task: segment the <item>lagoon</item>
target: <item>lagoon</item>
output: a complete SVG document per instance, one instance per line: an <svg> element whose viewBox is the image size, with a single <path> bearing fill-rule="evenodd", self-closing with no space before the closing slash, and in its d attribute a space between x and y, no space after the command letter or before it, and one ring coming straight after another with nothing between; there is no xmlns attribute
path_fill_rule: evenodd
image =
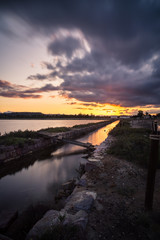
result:
<svg viewBox="0 0 160 240"><path fill-rule="evenodd" d="M63 127L63 126L67 127L71 127L75 125L91 123L94 123L102 121L103 120L90 120L92 119L80 120L76 119L72 120L50 120L35 120L31 119L23 120L16 119L18 120L10 120L6 119L8 120L0 120L0 131L1 135L8 133L12 131L16 131L21 130L21 131L30 130L35 131L39 130L43 128L54 127Z"/></svg>

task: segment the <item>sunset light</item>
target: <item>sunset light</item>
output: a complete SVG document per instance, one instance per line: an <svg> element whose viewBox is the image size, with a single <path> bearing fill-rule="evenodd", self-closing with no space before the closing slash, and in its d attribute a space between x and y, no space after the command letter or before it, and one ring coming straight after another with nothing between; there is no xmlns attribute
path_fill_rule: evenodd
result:
<svg viewBox="0 0 160 240"><path fill-rule="evenodd" d="M160 63L159 46L158 15L154 14L159 6L157 2L151 4L151 0L146 3L136 1L119 5L116 1L107 1L100 4L95 0L91 11L89 0L84 5L78 0L75 5L68 2L69 6L66 10L62 1L54 1L50 4L46 4L42 1L38 2L38 12L36 11L37 7L37 1L27 3L23 2L15 1L14 5L5 1L0 7L1 24L0 31L0 44L1 48L0 61L1 66L0 77L0 111L39 111L45 113L64 113L77 114L79 113L101 115L132 115L139 109L155 114L160 111L159 102L159 61ZM157 31L151 26L157 26ZM137 10L140 14L136 15ZM32 12L29 11L31 6Z"/></svg>
<svg viewBox="0 0 160 240"><path fill-rule="evenodd" d="M0 0L0 239L17 240L146 240L160 240L160 59L160 0Z"/></svg>

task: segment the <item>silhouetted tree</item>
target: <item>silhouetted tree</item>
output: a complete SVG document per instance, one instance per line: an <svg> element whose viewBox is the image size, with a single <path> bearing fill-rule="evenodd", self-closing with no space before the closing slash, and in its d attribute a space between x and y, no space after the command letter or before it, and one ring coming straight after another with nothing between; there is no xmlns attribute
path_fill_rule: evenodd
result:
<svg viewBox="0 0 160 240"><path fill-rule="evenodd" d="M139 110L137 116L141 118L144 116L143 111L141 110Z"/></svg>

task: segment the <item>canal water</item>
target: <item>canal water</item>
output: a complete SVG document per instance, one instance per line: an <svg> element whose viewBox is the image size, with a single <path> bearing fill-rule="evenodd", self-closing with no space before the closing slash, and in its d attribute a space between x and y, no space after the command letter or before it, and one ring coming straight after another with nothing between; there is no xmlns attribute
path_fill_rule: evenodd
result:
<svg viewBox="0 0 160 240"><path fill-rule="evenodd" d="M13 209L21 211L31 205L41 204L46 203L52 202L57 192L61 185L67 181L76 177L78 172L75 170L79 168L80 163L83 163L87 160L83 158L84 154L84 150L82 147L76 146L70 144L66 144L61 147L55 151L51 151L48 155L48 157L40 158L38 156L36 160L26 167L22 167L20 170L14 171L14 173L7 174L0 179L0 210L9 210ZM89 142L94 145L98 145L102 142L107 138L109 132L117 125L119 121L116 121L77 140L84 142ZM30 158L30 156L27 157Z"/></svg>
<svg viewBox="0 0 160 240"><path fill-rule="evenodd" d="M1 135L8 133L12 131L16 131L20 130L23 131L28 130L37 131L43 128L54 127L71 127L75 125L91 123L94 123L102 121L103 120L91 120L93 119L78 120L74 119L74 120L37 120L30 119L26 120L20 120L14 119L16 120L2 120L1 118L0 123L0 131Z"/></svg>

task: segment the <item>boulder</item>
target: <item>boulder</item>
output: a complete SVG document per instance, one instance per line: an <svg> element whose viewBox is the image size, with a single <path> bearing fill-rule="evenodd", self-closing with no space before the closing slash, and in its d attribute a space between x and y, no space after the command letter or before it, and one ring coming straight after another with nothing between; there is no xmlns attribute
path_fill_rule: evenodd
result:
<svg viewBox="0 0 160 240"><path fill-rule="evenodd" d="M43 218L38 221L29 232L26 238L26 240L36 240L40 238L46 231L51 229L52 227L52 226L56 225L60 223L59 213L60 212L55 210L51 210L49 211L45 214Z"/></svg>
<svg viewBox="0 0 160 240"><path fill-rule="evenodd" d="M88 211L91 209L93 203L96 198L96 195L98 195L94 192L89 191L85 190L84 191L76 192L75 190L67 200L67 202L65 206L65 210L68 212L69 211L75 211L73 212L81 210Z"/></svg>
<svg viewBox="0 0 160 240"><path fill-rule="evenodd" d="M78 229L82 231L85 230L88 220L88 214L84 211L80 211L78 212L74 215L66 213L65 210L60 211L60 212L55 210L51 210L47 212L42 219L37 222L29 232L26 238L26 240L37 240L41 238L46 232L50 232L49 231L54 233L54 229L56 229L56 226L60 226L62 230L64 226L74 226L78 227Z"/></svg>
<svg viewBox="0 0 160 240"><path fill-rule="evenodd" d="M88 184L87 181L85 173L84 176L83 174L79 181L77 181L76 185L78 186L87 187Z"/></svg>
<svg viewBox="0 0 160 240"><path fill-rule="evenodd" d="M97 211L101 211L105 208L103 206L99 201L95 200L94 204L94 208L95 207Z"/></svg>
<svg viewBox="0 0 160 240"><path fill-rule="evenodd" d="M86 163L85 168L85 172L89 172L93 170L93 169L97 169L99 167L95 164L91 163Z"/></svg>
<svg viewBox="0 0 160 240"><path fill-rule="evenodd" d="M81 210L79 211L74 215L66 213L64 220L63 225L72 225L77 226L83 230L85 230L88 220L88 215L85 211Z"/></svg>

